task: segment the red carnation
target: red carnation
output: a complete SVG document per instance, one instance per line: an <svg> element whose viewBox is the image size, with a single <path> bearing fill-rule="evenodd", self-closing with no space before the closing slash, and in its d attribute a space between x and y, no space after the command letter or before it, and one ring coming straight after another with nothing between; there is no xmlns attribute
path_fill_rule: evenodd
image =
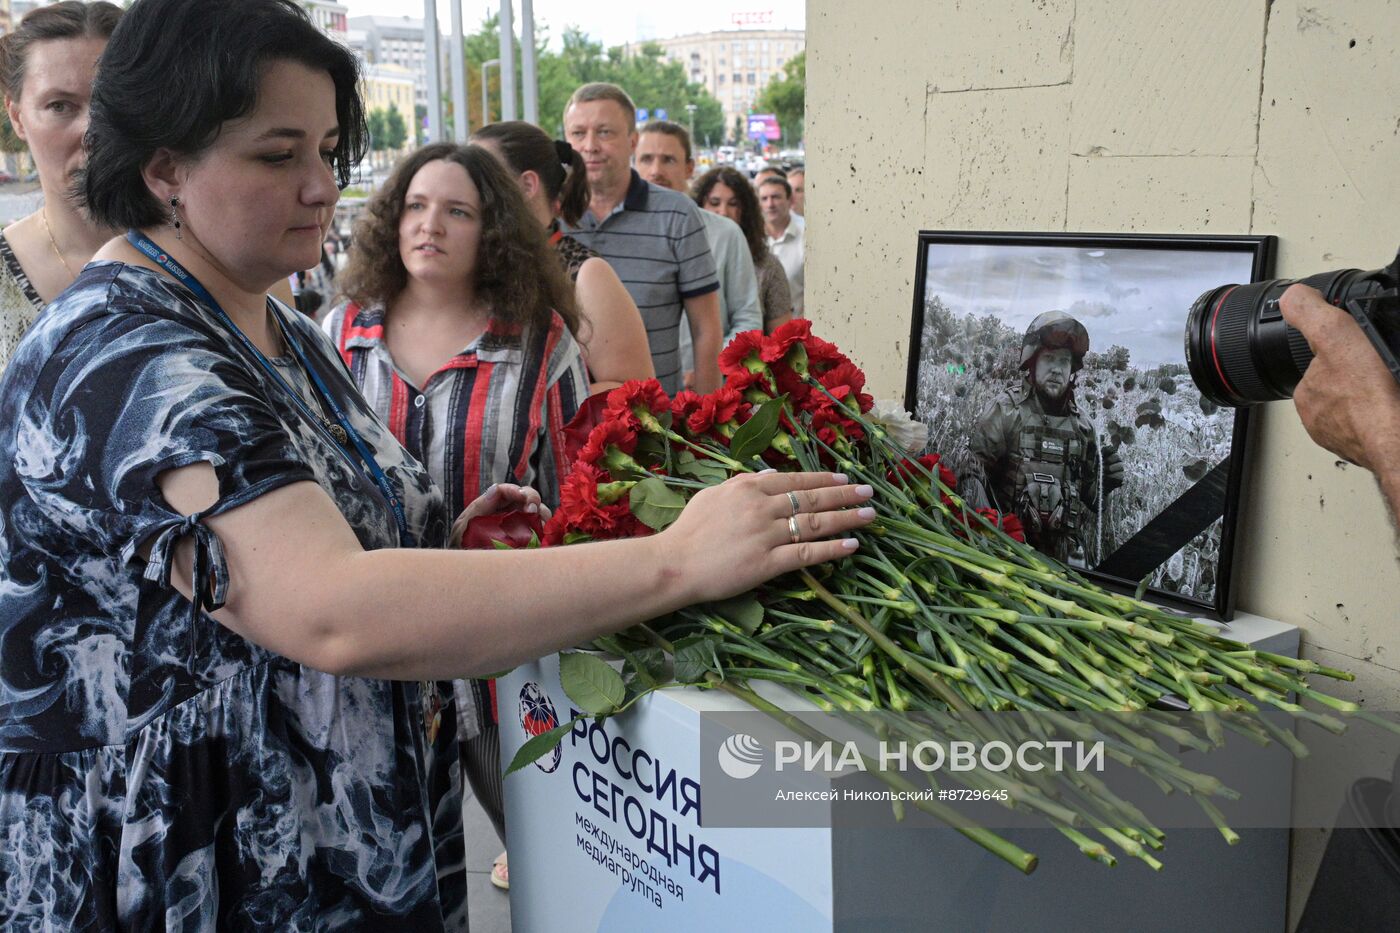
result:
<svg viewBox="0 0 1400 933"><path fill-rule="evenodd" d="M606 478L601 471L589 463L578 463L560 488L560 507L545 529L545 543L551 546L561 543L565 535L572 532L582 533L596 539L605 539L644 536L652 530L639 522L631 513L628 499L625 495L612 504L602 504L599 499L599 484Z"/></svg>
<svg viewBox="0 0 1400 933"><path fill-rule="evenodd" d="M873 398L864 392L865 378L863 372L850 361L846 361L819 375L817 380L830 391L838 400L843 401L849 396L855 399L861 412L868 412L873 406Z"/></svg>
<svg viewBox="0 0 1400 933"><path fill-rule="evenodd" d="M995 522L1008 536L1025 544L1026 540L1024 528L1018 516L1013 513L999 513L999 520ZM984 512L995 510L978 510Z"/></svg>
<svg viewBox="0 0 1400 933"><path fill-rule="evenodd" d="M919 457L917 463L922 466L930 473L935 474L943 485L950 489L956 489L958 481L954 473L941 463L941 457L937 452ZM887 474L887 478L896 482L896 475L912 481L923 481L925 476L911 460L905 458L895 469Z"/></svg>
<svg viewBox="0 0 1400 933"><path fill-rule="evenodd" d="M835 345L813 335L806 342L806 349L808 357L809 371L815 375L820 375L842 364L851 362Z"/></svg>
<svg viewBox="0 0 1400 933"><path fill-rule="evenodd" d="M753 372L744 369L742 372L728 374L725 381L726 386L734 389L751 402L759 403L773 397L777 394L767 371ZM763 398L756 398L760 393Z"/></svg>
<svg viewBox="0 0 1400 933"><path fill-rule="evenodd" d="M571 463L577 458L584 447L593 429L606 418L607 394L596 394L587 398L564 429L564 453L566 463Z"/></svg>
<svg viewBox="0 0 1400 933"><path fill-rule="evenodd" d="M811 335L811 323L809 319L795 318L780 326L762 342L761 358L764 362L773 363L784 360L794 343L805 343Z"/></svg>
<svg viewBox="0 0 1400 933"><path fill-rule="evenodd" d="M461 547L465 549L493 549L500 543L512 549L526 548L543 536L543 527L538 513L529 513L520 509L477 516L469 522L462 538Z"/></svg>
<svg viewBox="0 0 1400 933"><path fill-rule="evenodd" d="M596 465L602 463L608 452L609 446L615 446L623 453L630 456L636 449L637 441L637 432L626 420L605 420L593 429L578 456L578 462Z"/></svg>
<svg viewBox="0 0 1400 933"><path fill-rule="evenodd" d="M731 385L727 384L714 392L702 397L699 408L689 416L687 425L692 432L698 435L710 432L718 426L734 421L750 407L738 390Z"/></svg>
<svg viewBox="0 0 1400 933"><path fill-rule="evenodd" d="M684 426L691 415L700 409L703 401L703 396L691 390L682 390L671 400L671 410L674 426L680 428Z"/></svg>
<svg viewBox="0 0 1400 933"><path fill-rule="evenodd" d="M733 376L761 371L763 367L762 358L764 339L762 332L756 330L738 333L721 351L719 357L720 371L727 376Z"/></svg>
<svg viewBox="0 0 1400 933"><path fill-rule="evenodd" d="M661 428L655 416L670 411L671 401L655 378L646 380L631 380L608 393L607 411L616 417L625 419L634 428L658 434Z"/></svg>
<svg viewBox="0 0 1400 933"><path fill-rule="evenodd" d="M806 378L786 366L777 366L773 369L778 394L787 394L794 411L809 411L824 404L830 404L825 394L815 389Z"/></svg>

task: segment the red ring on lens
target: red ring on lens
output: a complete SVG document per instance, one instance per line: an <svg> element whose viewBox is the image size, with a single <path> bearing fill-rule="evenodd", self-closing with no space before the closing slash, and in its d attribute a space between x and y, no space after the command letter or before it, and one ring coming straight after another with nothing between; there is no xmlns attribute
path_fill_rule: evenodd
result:
<svg viewBox="0 0 1400 933"><path fill-rule="evenodd" d="M1236 399L1240 399L1240 394L1233 386L1225 375L1218 355L1216 341L1216 326L1219 314L1225 300L1239 285L1232 285L1222 293L1216 303L1212 315L1210 329L1210 345L1211 355L1218 376L1221 382Z"/></svg>

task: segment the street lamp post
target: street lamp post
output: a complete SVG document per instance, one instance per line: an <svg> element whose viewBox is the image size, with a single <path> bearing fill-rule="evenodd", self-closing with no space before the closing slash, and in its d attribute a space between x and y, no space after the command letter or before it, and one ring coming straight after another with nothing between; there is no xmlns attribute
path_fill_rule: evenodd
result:
<svg viewBox="0 0 1400 933"><path fill-rule="evenodd" d="M497 58L482 62L481 67L482 107L482 124L483 126L491 122L489 115L489 87L487 75L490 67L495 66L499 67L501 60Z"/></svg>
<svg viewBox="0 0 1400 933"><path fill-rule="evenodd" d="M684 105L688 115L690 136L692 141L693 146L695 143L695 129L694 122L697 105L693 103L688 103Z"/></svg>

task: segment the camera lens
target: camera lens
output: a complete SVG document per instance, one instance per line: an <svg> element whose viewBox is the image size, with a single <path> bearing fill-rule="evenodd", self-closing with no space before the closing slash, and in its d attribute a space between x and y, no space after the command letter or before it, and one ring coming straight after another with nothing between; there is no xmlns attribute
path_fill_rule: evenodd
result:
<svg viewBox="0 0 1400 933"><path fill-rule="evenodd" d="M1224 285L1206 292L1193 304L1188 319L1185 337L1186 356L1192 378L1205 397L1218 404L1234 407L1290 398L1313 356L1304 336L1285 322L1278 304L1283 292L1296 281L1279 279L1244 285ZM1319 290L1329 303L1340 305L1347 299L1373 292L1377 274L1351 269L1318 274L1298 281Z"/></svg>

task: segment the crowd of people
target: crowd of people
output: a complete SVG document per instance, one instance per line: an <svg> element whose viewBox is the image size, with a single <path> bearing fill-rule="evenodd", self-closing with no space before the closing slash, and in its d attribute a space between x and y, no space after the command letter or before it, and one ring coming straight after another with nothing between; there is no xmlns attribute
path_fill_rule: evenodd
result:
<svg viewBox="0 0 1400 933"><path fill-rule="evenodd" d="M851 531L873 520L872 491L837 474L750 473L706 492L667 530L645 539L554 549L463 551L462 534L473 517L511 508L547 515L566 473L562 430L587 397L637 379L715 389L722 340L736 329L777 325L792 313L756 215L754 193L707 211L686 191L688 168L646 181L631 164L639 136L630 99L611 84L580 87L563 114L567 141L520 122L482 127L468 146L435 142L404 157L349 231L332 231L339 194L366 150L366 119L355 57L318 30L295 0L138 0L129 7L68 0L33 10L0 44L0 77L11 122L37 162L44 207L0 233L0 826L0 917L32 929L465 929L464 781L504 833L499 747L489 683L474 679L693 603L729 597L779 574L852 554ZM688 137L660 131L688 155Z"/></svg>

